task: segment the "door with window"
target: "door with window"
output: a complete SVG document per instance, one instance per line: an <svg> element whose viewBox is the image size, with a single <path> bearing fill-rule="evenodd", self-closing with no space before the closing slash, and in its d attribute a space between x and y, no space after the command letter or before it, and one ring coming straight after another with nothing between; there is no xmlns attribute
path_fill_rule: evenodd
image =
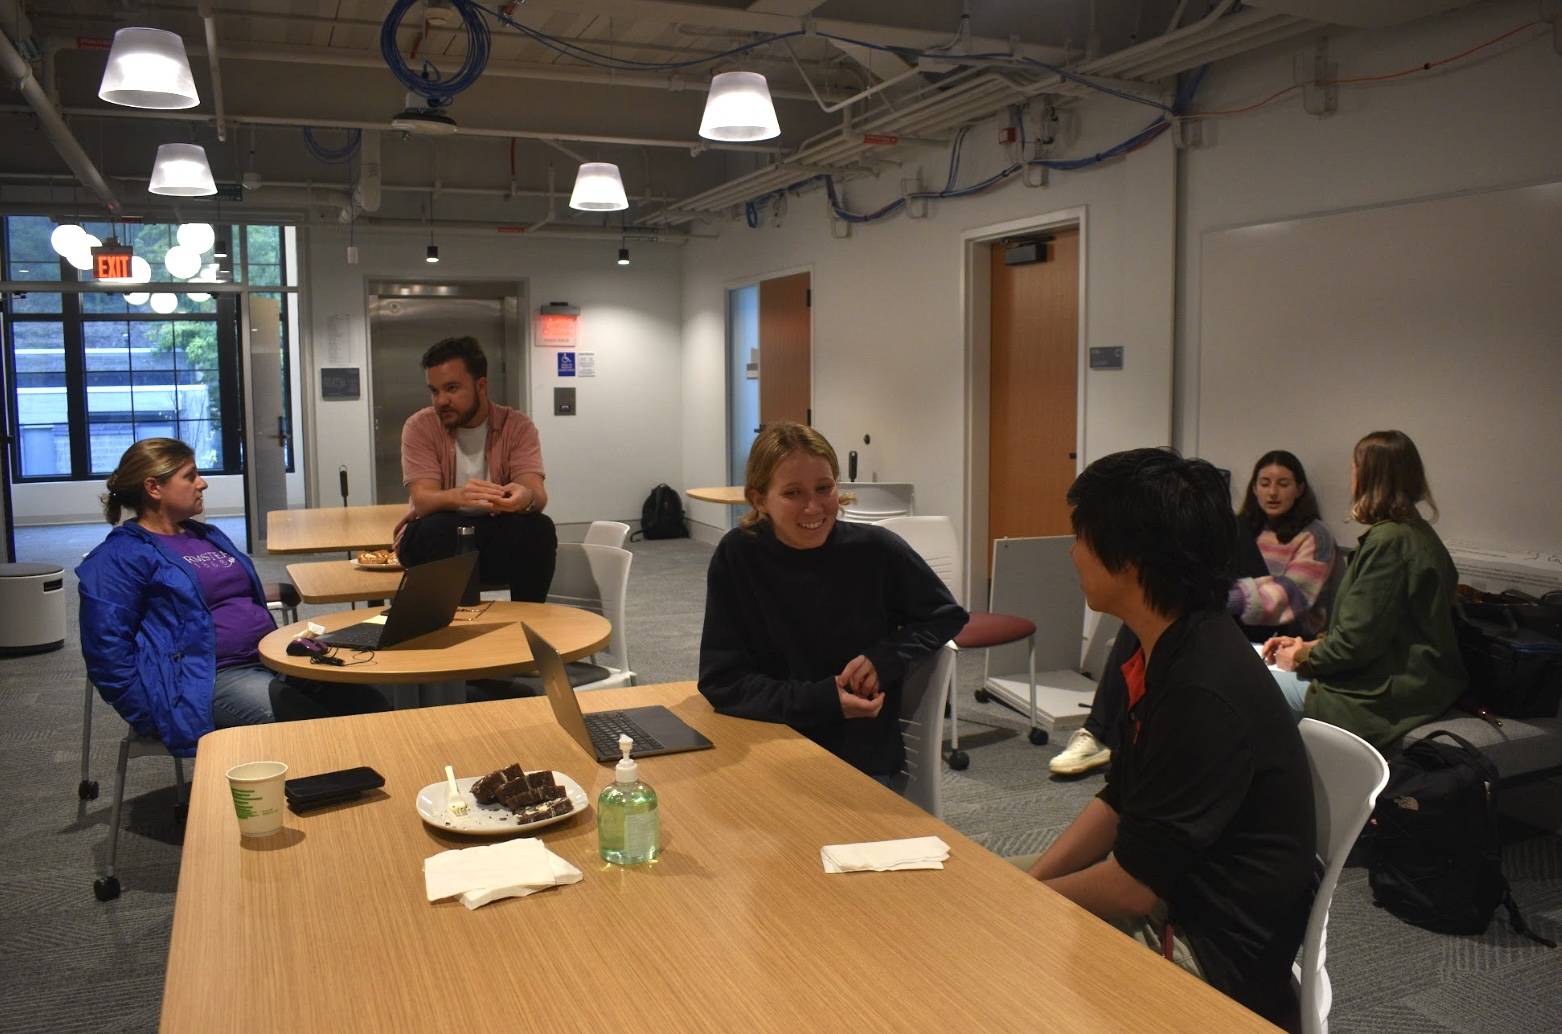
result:
<svg viewBox="0 0 1562 1034"><path fill-rule="evenodd" d="M748 452L761 425L777 421L791 421L811 425L811 274L802 272L728 290L729 408L728 453L731 484L742 484Z"/></svg>

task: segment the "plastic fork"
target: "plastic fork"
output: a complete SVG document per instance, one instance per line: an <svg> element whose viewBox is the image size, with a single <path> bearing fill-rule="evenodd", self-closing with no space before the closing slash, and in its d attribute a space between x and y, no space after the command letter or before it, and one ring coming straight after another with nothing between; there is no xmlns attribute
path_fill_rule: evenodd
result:
<svg viewBox="0 0 1562 1034"><path fill-rule="evenodd" d="M465 816L468 811L468 806L457 785L452 766L446 764L445 769L448 789L447 812L451 815L456 817Z"/></svg>

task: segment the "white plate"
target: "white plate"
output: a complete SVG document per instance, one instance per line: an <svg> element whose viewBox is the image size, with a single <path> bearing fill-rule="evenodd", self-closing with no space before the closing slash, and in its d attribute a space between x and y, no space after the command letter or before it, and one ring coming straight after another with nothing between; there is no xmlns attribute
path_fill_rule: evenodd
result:
<svg viewBox="0 0 1562 1034"><path fill-rule="evenodd" d="M379 571L383 572L402 571L403 567L399 562L384 564L368 564L360 563L357 558L353 558L350 562L351 566L357 569L368 571Z"/></svg>
<svg viewBox="0 0 1562 1034"><path fill-rule="evenodd" d="M586 810L590 803L586 793L578 783L564 773L553 771L554 780L564 788L572 806L571 812L527 823L520 821L518 816L500 804L479 805L472 799L471 788L480 777L456 778L457 786L468 805L467 815L451 816L447 811L448 787L444 780L422 787L416 798L416 810L425 823L437 829L477 836L502 836L545 827L572 817Z"/></svg>

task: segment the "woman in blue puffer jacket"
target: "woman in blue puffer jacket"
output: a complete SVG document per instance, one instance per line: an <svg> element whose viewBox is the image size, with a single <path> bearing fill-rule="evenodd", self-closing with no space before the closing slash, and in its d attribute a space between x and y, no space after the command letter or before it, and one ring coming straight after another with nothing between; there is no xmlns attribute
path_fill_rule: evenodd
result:
<svg viewBox="0 0 1562 1034"><path fill-rule="evenodd" d="M215 728L388 709L386 700L374 687L323 684L278 677L258 662L258 643L275 627L253 564L220 529L192 519L202 511L206 481L198 474L192 448L176 439L148 438L131 445L108 480L103 512L114 528L78 567L82 650L88 674L100 692L140 734L157 736L175 755L193 756L198 738ZM135 517L119 525L121 512L129 508Z"/></svg>

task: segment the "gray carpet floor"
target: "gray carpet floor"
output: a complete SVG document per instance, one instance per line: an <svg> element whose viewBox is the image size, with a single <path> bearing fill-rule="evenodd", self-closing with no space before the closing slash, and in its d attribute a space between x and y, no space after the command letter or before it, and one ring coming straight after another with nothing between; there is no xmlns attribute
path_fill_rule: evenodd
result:
<svg viewBox="0 0 1562 1034"><path fill-rule="evenodd" d="M5 960L0 1032L155 1031L178 872L181 832L174 815L173 775L167 759L151 758L131 762L119 856L123 896L109 904L95 901L91 885L106 856L116 743L124 727L108 705L96 703L90 768L103 789L97 801L78 803L83 673L77 629L75 579L67 575L69 633L64 650L35 657L0 659L0 782L10 789L0 813L0 957ZM1482 936L1443 936L1409 927L1372 905L1363 869L1346 869L1336 894L1329 927L1328 966L1335 988L1332 1030L1375 1034L1562 1030L1562 949L1550 951L1515 936L1499 918ZM1044 763L1061 745L1031 746L1020 715L973 698L982 676L980 656L966 655L959 670L962 747L971 752L970 769L945 772L946 820L999 855L1035 853L1050 844L1101 785L1099 773L1068 782L1048 778ZM695 675L709 547L686 539L635 544L627 630L633 667L642 683L691 679ZM1534 928L1553 939L1562 938L1562 838L1515 823L1508 828L1505 868ZM103 525L17 530L18 559L57 562L69 571L106 532ZM261 556L257 562L263 577L284 578L285 559ZM236 541L243 542L241 520L219 520Z"/></svg>

